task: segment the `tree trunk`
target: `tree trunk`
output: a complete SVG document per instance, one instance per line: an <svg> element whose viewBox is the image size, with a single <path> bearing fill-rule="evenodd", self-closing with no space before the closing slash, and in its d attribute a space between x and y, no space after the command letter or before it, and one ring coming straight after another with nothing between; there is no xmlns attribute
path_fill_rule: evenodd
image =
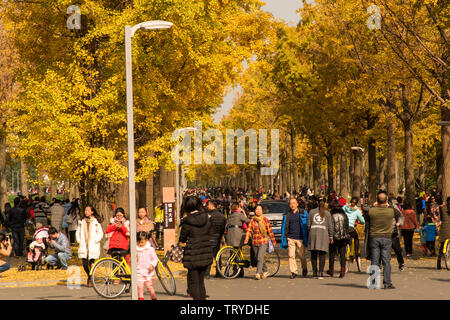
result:
<svg viewBox="0 0 450 320"><path fill-rule="evenodd" d="M28 191L28 185L26 171L26 165L23 159L20 159L20 190L23 196L28 197L29 192Z"/></svg>
<svg viewBox="0 0 450 320"><path fill-rule="evenodd" d="M376 200L377 186L377 165L376 150L375 141L376 140L371 137L369 140L368 147L368 155L369 173L368 186L369 198L369 202L373 204Z"/></svg>
<svg viewBox="0 0 450 320"><path fill-rule="evenodd" d="M423 160L423 155L422 157L422 161L419 167L418 177L419 183L420 192L421 191L425 191L425 164Z"/></svg>
<svg viewBox="0 0 450 320"><path fill-rule="evenodd" d="M314 194L317 195L320 193L320 157L318 156L314 156L313 159L313 186Z"/></svg>
<svg viewBox="0 0 450 320"><path fill-rule="evenodd" d="M340 189L339 187L340 192L345 199L347 199L348 193L348 186L347 188L348 183L347 179L348 175L347 157L347 153L345 149L341 152L340 171Z"/></svg>
<svg viewBox="0 0 450 320"><path fill-rule="evenodd" d="M443 190L443 156L442 147L444 147L440 144L439 143L436 147L436 160L435 158L436 164L436 186L437 190Z"/></svg>
<svg viewBox="0 0 450 320"><path fill-rule="evenodd" d="M443 125L441 129L442 149L442 195L444 203L450 195L450 110L444 106L441 106L441 117L442 121L446 122L446 125ZM448 100L448 88L443 88L443 96Z"/></svg>
<svg viewBox="0 0 450 320"><path fill-rule="evenodd" d="M413 136L413 121L409 121L403 123L405 135L405 158L404 173L405 177L406 197L411 205L415 203L415 195L416 191L415 186L414 165Z"/></svg>
<svg viewBox="0 0 450 320"><path fill-rule="evenodd" d="M379 160L379 170L378 181L379 189L384 190L386 189L386 178L385 174L386 164L386 160L384 157Z"/></svg>
<svg viewBox="0 0 450 320"><path fill-rule="evenodd" d="M6 165L6 135L4 136L0 134L0 204L2 208L2 212L5 203L8 202L7 189Z"/></svg>
<svg viewBox="0 0 450 320"><path fill-rule="evenodd" d="M393 194L397 193L398 185L397 187L396 166L396 146L395 137L396 139L395 130L396 126L395 125L395 121L391 115L388 119L387 130L387 190L388 194Z"/></svg>
<svg viewBox="0 0 450 320"><path fill-rule="evenodd" d="M334 191L336 190L333 190L334 182L334 176L333 171L334 163L334 159L333 155L331 151L328 151L328 153L326 157L327 161L327 194L331 194L332 191Z"/></svg>
<svg viewBox="0 0 450 320"><path fill-rule="evenodd" d="M354 166L353 170L354 170L353 176L352 195L354 197L358 197L358 199L361 195L361 152L357 150L353 150L354 156Z"/></svg>

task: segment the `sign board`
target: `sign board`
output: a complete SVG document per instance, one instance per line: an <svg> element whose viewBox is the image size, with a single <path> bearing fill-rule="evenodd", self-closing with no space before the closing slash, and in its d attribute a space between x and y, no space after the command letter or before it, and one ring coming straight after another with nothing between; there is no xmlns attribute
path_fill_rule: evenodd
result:
<svg viewBox="0 0 450 320"><path fill-rule="evenodd" d="M163 187L163 203L174 203L175 201L175 188L173 187Z"/></svg>
<svg viewBox="0 0 450 320"><path fill-rule="evenodd" d="M170 202L172 203L164 203L164 229L175 229L175 209L174 202Z"/></svg>

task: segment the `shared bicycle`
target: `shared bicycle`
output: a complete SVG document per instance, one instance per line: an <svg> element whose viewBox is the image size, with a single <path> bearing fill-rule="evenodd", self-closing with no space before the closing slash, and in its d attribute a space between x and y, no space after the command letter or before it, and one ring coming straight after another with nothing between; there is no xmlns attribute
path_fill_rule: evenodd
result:
<svg viewBox="0 0 450 320"><path fill-rule="evenodd" d="M250 268L250 261L244 257L244 254L241 247L237 248L230 246L223 246L219 251L216 256L216 261L217 269L219 273L223 278L228 279L232 279L237 278L243 269L244 268ZM275 249L274 251L270 253L266 252L264 256L265 263L269 277L273 277L278 273L280 265L280 258Z"/></svg>
<svg viewBox="0 0 450 320"><path fill-rule="evenodd" d="M116 298L125 292L129 291L131 284L131 269L123 256L120 261L118 259L107 257L96 261L91 270L90 274L94 290L102 297L110 299ZM155 272L164 290L170 295L175 295L176 291L176 283L172 273L167 263L170 257L170 251L167 251L163 259L158 259L158 263L155 269Z"/></svg>

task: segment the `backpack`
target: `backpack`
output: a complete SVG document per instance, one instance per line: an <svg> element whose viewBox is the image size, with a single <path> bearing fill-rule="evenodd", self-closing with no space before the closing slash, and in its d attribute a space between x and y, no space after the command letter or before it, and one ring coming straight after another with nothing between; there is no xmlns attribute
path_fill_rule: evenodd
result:
<svg viewBox="0 0 450 320"><path fill-rule="evenodd" d="M335 240L345 240L349 238L348 229L348 223L345 218L343 214L337 213L336 213L332 215L332 216L334 228L333 236Z"/></svg>

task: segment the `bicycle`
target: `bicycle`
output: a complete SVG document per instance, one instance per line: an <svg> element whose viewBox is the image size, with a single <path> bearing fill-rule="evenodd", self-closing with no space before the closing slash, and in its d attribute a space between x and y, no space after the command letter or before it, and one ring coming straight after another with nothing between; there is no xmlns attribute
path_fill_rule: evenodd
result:
<svg viewBox="0 0 450 320"><path fill-rule="evenodd" d="M121 261L114 258L108 257L97 260L92 267L90 274L94 290L102 297L110 299L119 297L124 291L129 291L131 284L131 270L123 255ZM158 258L158 263L155 269L155 272L164 290L170 295L175 295L176 291L176 283L172 273L166 262L170 259L170 251L168 251L162 261Z"/></svg>
<svg viewBox="0 0 450 320"><path fill-rule="evenodd" d="M447 270L450 270L450 239L446 239L444 243L443 252L444 259L445 265Z"/></svg>
<svg viewBox="0 0 450 320"><path fill-rule="evenodd" d="M361 272L361 263L360 256L356 256L355 245L355 241L352 237L351 244L347 244L347 256L346 271L347 273L349 269L350 271L350 265L352 265L355 260L358 272Z"/></svg>
<svg viewBox="0 0 450 320"><path fill-rule="evenodd" d="M250 261L245 259L243 253L242 248L235 248L231 246L223 246L219 251L216 256L216 261L217 269L219 273L223 278L228 279L232 279L237 278L243 268L250 268ZM280 264L280 258L275 249L272 253L266 252L264 257L266 266L270 275L267 276L271 277L275 276L279 270Z"/></svg>

